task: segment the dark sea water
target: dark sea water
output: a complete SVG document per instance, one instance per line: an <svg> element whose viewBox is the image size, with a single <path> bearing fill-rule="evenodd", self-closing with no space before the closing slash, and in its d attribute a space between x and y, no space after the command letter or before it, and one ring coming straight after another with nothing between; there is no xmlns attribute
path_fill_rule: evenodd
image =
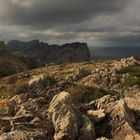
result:
<svg viewBox="0 0 140 140"><path fill-rule="evenodd" d="M89 47L91 55L91 59L94 60L115 60L126 57L135 56L140 56L140 47Z"/></svg>

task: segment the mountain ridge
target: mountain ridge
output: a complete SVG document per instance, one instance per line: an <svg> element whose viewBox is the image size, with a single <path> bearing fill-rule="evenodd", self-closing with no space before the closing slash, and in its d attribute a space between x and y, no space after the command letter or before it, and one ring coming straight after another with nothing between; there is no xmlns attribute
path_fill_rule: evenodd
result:
<svg viewBox="0 0 140 140"><path fill-rule="evenodd" d="M7 46L8 50L12 52L21 52L34 57L34 58L38 59L43 62L46 63L59 63L72 62L89 61L90 59L90 53L88 47L86 43L78 43L80 42L69 43L62 45L50 45L46 43L42 42L38 41L40 40L35 40L27 42L19 41L15 40L7 42Z"/></svg>

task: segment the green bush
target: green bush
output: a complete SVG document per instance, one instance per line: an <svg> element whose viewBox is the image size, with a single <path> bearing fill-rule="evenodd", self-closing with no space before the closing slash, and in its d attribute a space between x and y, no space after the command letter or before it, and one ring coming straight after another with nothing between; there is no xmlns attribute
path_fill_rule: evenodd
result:
<svg viewBox="0 0 140 140"><path fill-rule="evenodd" d="M124 83L125 86L131 86L131 87L136 85L140 85L140 78L136 77L129 77Z"/></svg>
<svg viewBox="0 0 140 140"><path fill-rule="evenodd" d="M125 68L121 68L119 71L119 73L124 74L129 73L130 75L125 81L123 84L125 86L130 86L131 87L135 85L140 85L140 67L123 67Z"/></svg>
<svg viewBox="0 0 140 140"><path fill-rule="evenodd" d="M15 70L9 69L0 69L0 77L4 77L15 74L17 72Z"/></svg>
<svg viewBox="0 0 140 140"><path fill-rule="evenodd" d="M132 77L133 76L140 77L140 67L123 67L125 68L121 68L118 72L122 74L130 73Z"/></svg>
<svg viewBox="0 0 140 140"><path fill-rule="evenodd" d="M83 103L91 101L99 98L107 94L104 90L93 87L85 86L81 85L83 86L73 86L69 87L66 91L70 93L71 94L73 95L71 96L79 102Z"/></svg>
<svg viewBox="0 0 140 140"><path fill-rule="evenodd" d="M132 73L136 70L132 67L122 67L118 72L122 74L128 73Z"/></svg>

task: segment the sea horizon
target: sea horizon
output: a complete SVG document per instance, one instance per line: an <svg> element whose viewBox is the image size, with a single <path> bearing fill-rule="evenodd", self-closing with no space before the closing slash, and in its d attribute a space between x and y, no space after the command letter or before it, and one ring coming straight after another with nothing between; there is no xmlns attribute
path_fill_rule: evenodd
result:
<svg viewBox="0 0 140 140"><path fill-rule="evenodd" d="M91 56L91 60L116 60L127 57L136 56L140 57L140 46L123 46L125 47L121 46L117 46L115 47L113 46L114 47L108 46L102 46L104 47L100 46L101 47L97 46L99 47L95 46L93 47L89 46L89 48Z"/></svg>

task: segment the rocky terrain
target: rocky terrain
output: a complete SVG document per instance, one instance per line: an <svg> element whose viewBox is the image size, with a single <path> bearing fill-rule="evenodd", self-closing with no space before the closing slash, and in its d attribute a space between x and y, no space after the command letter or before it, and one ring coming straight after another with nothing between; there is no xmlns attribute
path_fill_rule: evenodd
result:
<svg viewBox="0 0 140 140"><path fill-rule="evenodd" d="M50 45L46 43L42 42L38 41L40 40L35 40L27 42L20 41L16 40L12 40L7 43L7 47L9 51L14 52L21 52L25 54L33 57L39 60L45 64L52 63L58 64L61 63L72 62L76 62L89 61L90 59L90 53L88 47L86 43L72 43L66 44L59 46L61 45Z"/></svg>
<svg viewBox="0 0 140 140"><path fill-rule="evenodd" d="M20 73L6 77L0 79L0 140L140 140L140 59L133 57L121 59L120 61L104 61L90 62L71 63L55 65L52 65Z"/></svg>

